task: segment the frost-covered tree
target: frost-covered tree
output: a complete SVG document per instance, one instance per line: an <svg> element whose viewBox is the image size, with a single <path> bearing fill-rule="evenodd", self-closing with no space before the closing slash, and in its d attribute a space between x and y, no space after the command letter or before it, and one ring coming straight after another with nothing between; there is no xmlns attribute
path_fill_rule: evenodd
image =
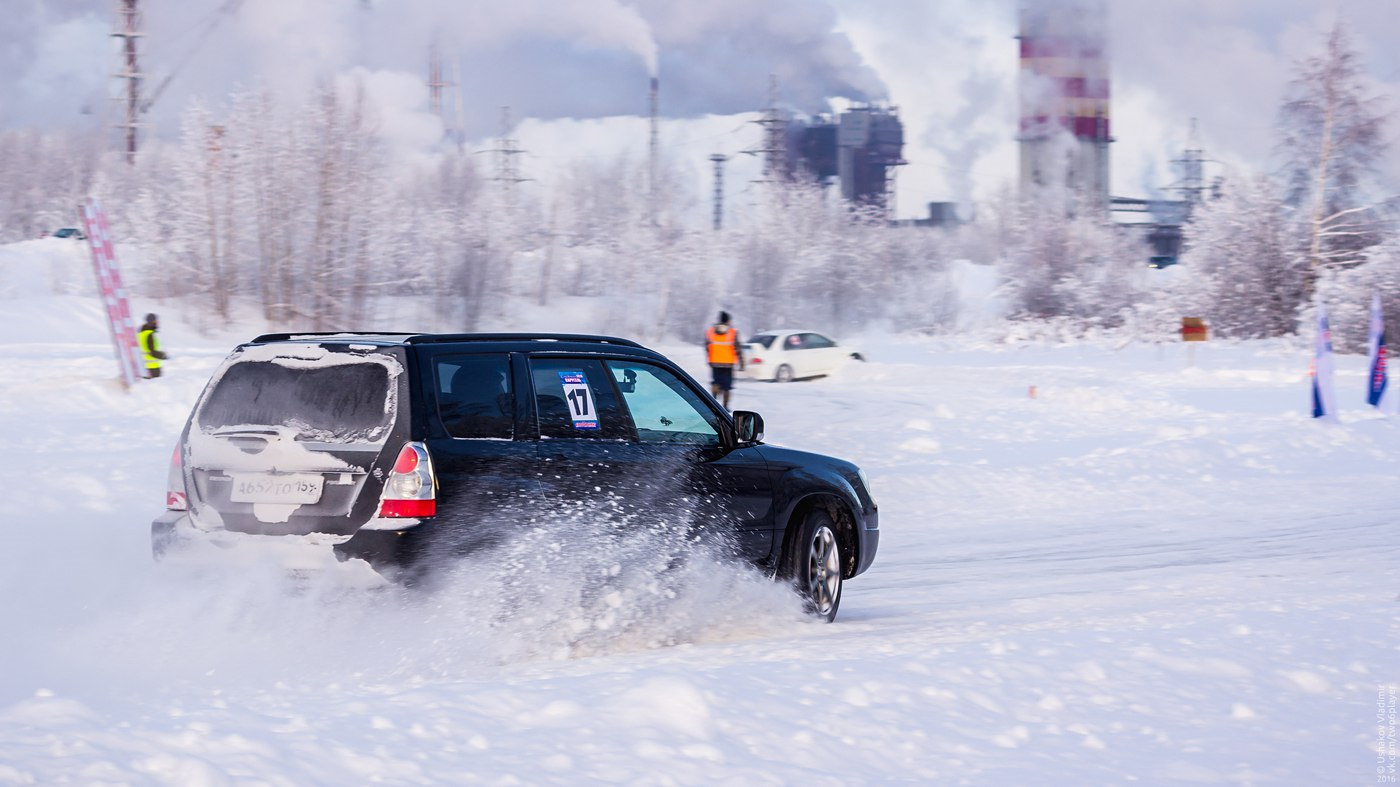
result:
<svg viewBox="0 0 1400 787"><path fill-rule="evenodd" d="M178 150L171 158L174 184L181 198L166 203L173 214L169 239L178 251L167 257L169 267L165 272L181 281L204 299L204 307L221 320L228 320L231 297L235 294L237 264L233 247L237 218L229 201L235 175L224 152L223 127L214 123L211 111L197 103L183 115L181 142Z"/></svg>
<svg viewBox="0 0 1400 787"><path fill-rule="evenodd" d="M1298 62L1279 116L1280 139L1278 146L1287 186L1287 201L1306 213L1307 252L1310 266L1309 287L1320 269L1355 264L1363 259L1362 250L1377 241L1373 201L1364 193L1367 177L1386 150L1385 123L1387 118L1383 100L1371 92L1360 57L1343 25L1339 21L1326 36L1322 52Z"/></svg>
<svg viewBox="0 0 1400 787"><path fill-rule="evenodd" d="M1321 290L1329 305L1335 342L1339 350L1350 352L1364 352L1369 331L1369 314L1372 294L1380 294L1391 349L1395 348L1400 332L1400 236L1392 231L1384 241L1366 249L1364 261L1358 265L1336 271L1334 275L1324 280Z"/></svg>
<svg viewBox="0 0 1400 787"><path fill-rule="evenodd" d="M1182 260L1183 271L1191 278L1185 305L1205 318L1214 332L1222 337L1253 338L1280 336L1296 331L1298 315L1306 300L1306 282L1310 268L1306 250L1300 247L1289 210L1277 185L1267 177L1260 176L1231 186L1222 199L1206 204L1196 215L1187 232L1187 247Z"/></svg>
<svg viewBox="0 0 1400 787"><path fill-rule="evenodd" d="M94 132L64 132L43 134L35 130L0 131L0 238L11 241L38 237L59 227L74 226L78 220L77 207L90 193L99 168L101 147L101 135Z"/></svg>
<svg viewBox="0 0 1400 787"><path fill-rule="evenodd" d="M1115 327L1123 322L1125 312L1144 297L1145 286L1140 237L1125 234L1091 211L1081 210L1067 219L1063 205L1054 200L1030 199L1000 202L993 220L1001 229L1002 256L1000 261L1002 286L1012 316L1023 320L1066 318L1083 326Z"/></svg>

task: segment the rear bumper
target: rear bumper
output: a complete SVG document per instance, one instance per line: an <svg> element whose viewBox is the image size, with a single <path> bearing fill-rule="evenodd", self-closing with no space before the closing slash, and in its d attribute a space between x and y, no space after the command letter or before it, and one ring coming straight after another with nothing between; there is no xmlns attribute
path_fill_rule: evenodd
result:
<svg viewBox="0 0 1400 787"><path fill-rule="evenodd" d="M167 511L154 520L151 527L151 546L154 559L172 564L237 571L239 566L281 566L291 577L332 576L349 584L371 587L382 585L389 578L363 562L338 560L332 549L347 537L325 533L314 533L302 535L267 535L243 533L219 528L206 529L195 524L187 512Z"/></svg>
<svg viewBox="0 0 1400 787"><path fill-rule="evenodd" d="M152 522L151 531L151 542L152 554L155 559L161 559L167 551L176 546L182 538L187 537L186 530L191 534L195 531L189 521L188 512L167 510Z"/></svg>
<svg viewBox="0 0 1400 787"><path fill-rule="evenodd" d="M347 540L334 546L333 551L338 560L362 559L380 573L390 573L409 568L420 562L425 555L429 525L421 520L406 519L395 523L396 527L363 527Z"/></svg>
<svg viewBox="0 0 1400 787"><path fill-rule="evenodd" d="M735 377L759 381L771 381L774 377L774 370L777 365L771 365L766 363L756 365L751 363L747 364L742 371L736 371Z"/></svg>
<svg viewBox="0 0 1400 787"><path fill-rule="evenodd" d="M433 530L432 520L405 519L399 520L372 520L349 537L316 532L305 536L248 534L219 529L205 530L195 526L187 511L166 511L153 521L151 527L152 556L159 561L171 553L199 544L238 550L267 550L276 547L314 548L329 551L337 561L362 560L378 573L388 578L412 576L428 564L430 534Z"/></svg>

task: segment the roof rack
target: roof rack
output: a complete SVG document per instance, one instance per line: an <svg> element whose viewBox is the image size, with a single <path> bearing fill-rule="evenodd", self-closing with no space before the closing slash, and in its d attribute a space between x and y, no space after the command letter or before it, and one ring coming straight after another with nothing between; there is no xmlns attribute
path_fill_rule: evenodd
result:
<svg viewBox="0 0 1400 787"><path fill-rule="evenodd" d="M418 334L407 337L404 342L412 344L425 343L479 341L483 342L500 341L537 341L612 344L646 349L640 344L631 340L617 337L598 335L542 333L464 333L462 334Z"/></svg>
<svg viewBox="0 0 1400 787"><path fill-rule="evenodd" d="M364 332L346 331L304 332L263 334L253 339L253 343L277 342L303 338L312 339L323 337L362 337L369 339L394 340L409 344L421 344L447 342L537 341L609 344L646 349L641 344L624 338L596 335L540 333L477 333L431 334L409 332L368 331Z"/></svg>
<svg viewBox="0 0 1400 787"><path fill-rule="evenodd" d="M305 332L273 333L260 335L251 340L252 343L287 341L292 339L340 336L353 337L376 337L384 339L394 337L402 340L407 337L414 336L416 332L370 331L331 331L319 332L307 331Z"/></svg>

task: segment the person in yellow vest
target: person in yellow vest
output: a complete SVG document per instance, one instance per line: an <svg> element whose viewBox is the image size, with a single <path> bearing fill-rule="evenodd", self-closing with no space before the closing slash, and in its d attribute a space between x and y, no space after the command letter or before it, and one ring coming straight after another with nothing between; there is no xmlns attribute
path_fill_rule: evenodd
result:
<svg viewBox="0 0 1400 787"><path fill-rule="evenodd" d="M730 316L727 312L721 311L718 316L718 322L708 329L706 346L707 360L712 371L711 393L728 409L735 365L741 370L745 368L740 340L736 330L729 324Z"/></svg>
<svg viewBox="0 0 1400 787"><path fill-rule="evenodd" d="M148 313L145 317L145 321L138 333L138 343L141 350L147 371L146 375L147 379L160 378L162 363L167 357L166 353L160 349L159 341L157 336L158 324L158 316L153 313Z"/></svg>

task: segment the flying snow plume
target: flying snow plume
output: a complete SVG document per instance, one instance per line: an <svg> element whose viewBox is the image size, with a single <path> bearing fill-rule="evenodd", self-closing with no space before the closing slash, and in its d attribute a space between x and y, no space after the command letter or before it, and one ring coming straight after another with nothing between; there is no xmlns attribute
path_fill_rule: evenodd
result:
<svg viewBox="0 0 1400 787"><path fill-rule="evenodd" d="M476 524L489 533L489 545L464 555L435 559L435 571L411 587L389 583L359 561L337 562L328 550L258 538L232 548L203 545L170 556L140 583L113 590L105 615L68 626L52 644L53 654L95 683L117 680L135 692L214 677L228 684L259 684L276 680L354 681L357 675L465 677L487 666L641 651L684 644L769 636L809 622L793 589L725 555L723 545L657 519L644 522L605 501Z"/></svg>
<svg viewBox="0 0 1400 787"><path fill-rule="evenodd" d="M581 657L759 635L802 622L802 604L790 588L729 557L724 540L704 538L682 525L689 518L679 505L662 506L643 515L608 502L568 504L546 514L500 523L507 529L492 547L451 563L427 598L439 631L465 632L477 643L489 643L490 657L502 662ZM455 645L450 637L436 651L439 658L454 660Z"/></svg>

